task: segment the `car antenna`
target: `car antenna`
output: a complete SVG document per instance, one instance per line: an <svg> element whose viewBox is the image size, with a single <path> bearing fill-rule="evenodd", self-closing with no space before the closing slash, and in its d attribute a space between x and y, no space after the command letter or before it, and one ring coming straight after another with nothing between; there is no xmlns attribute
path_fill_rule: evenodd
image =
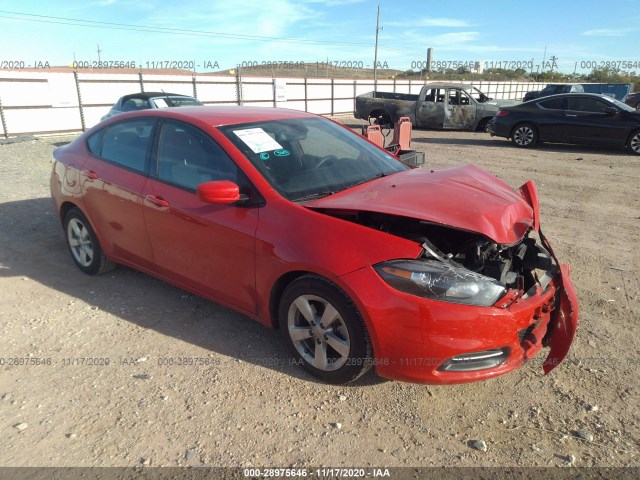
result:
<svg viewBox="0 0 640 480"><path fill-rule="evenodd" d="M167 102L169 106L173 106L171 101L168 95L164 90L165 89L161 89L162 92L165 96L167 100Z"/></svg>

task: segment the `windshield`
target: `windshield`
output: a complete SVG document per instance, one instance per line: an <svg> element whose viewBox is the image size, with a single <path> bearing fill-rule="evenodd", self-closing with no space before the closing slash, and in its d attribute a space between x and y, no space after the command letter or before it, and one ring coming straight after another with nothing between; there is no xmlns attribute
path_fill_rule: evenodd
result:
<svg viewBox="0 0 640 480"><path fill-rule="evenodd" d="M328 120L321 118L310 118L306 119L289 119L219 127L225 136L237 147L276 190L291 201L303 201L311 198L329 195L358 184L398 172L409 168L391 155L380 150L361 137Z"/></svg>
<svg viewBox="0 0 640 480"><path fill-rule="evenodd" d="M628 105L612 97L607 96L603 95L603 99L610 102L619 108L623 110L628 112L635 113L636 111L637 110Z"/></svg>

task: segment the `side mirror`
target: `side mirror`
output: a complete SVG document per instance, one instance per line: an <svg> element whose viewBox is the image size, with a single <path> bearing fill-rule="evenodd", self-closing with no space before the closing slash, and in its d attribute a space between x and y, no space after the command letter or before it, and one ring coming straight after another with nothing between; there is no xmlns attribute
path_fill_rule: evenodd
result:
<svg viewBox="0 0 640 480"><path fill-rule="evenodd" d="M206 203L225 205L232 204L238 202L241 198L239 191L239 186L233 182L228 180L217 180L203 183L197 186L196 191L198 198L202 201Z"/></svg>
<svg viewBox="0 0 640 480"><path fill-rule="evenodd" d="M617 115L618 111L615 107L605 107L604 112L609 116Z"/></svg>

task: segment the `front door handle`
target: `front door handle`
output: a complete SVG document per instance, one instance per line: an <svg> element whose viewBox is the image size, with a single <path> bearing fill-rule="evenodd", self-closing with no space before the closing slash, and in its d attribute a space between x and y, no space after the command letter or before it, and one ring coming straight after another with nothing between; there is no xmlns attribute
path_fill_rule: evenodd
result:
<svg viewBox="0 0 640 480"><path fill-rule="evenodd" d="M577 117L577 114L565 114L566 117Z"/></svg>
<svg viewBox="0 0 640 480"><path fill-rule="evenodd" d="M166 200L159 196L153 195L147 195L146 198L149 202L159 207L169 207L170 203Z"/></svg>

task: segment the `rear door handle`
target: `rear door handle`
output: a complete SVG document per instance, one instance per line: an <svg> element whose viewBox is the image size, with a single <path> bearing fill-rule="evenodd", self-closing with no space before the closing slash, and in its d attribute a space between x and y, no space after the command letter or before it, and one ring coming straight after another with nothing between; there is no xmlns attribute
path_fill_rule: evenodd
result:
<svg viewBox="0 0 640 480"><path fill-rule="evenodd" d="M565 114L566 117L577 117L577 114Z"/></svg>
<svg viewBox="0 0 640 480"><path fill-rule="evenodd" d="M149 202L159 207L169 207L170 203L161 197L160 196L152 195L147 195L146 198Z"/></svg>
<svg viewBox="0 0 640 480"><path fill-rule="evenodd" d="M90 179L93 180L99 179L99 176L95 171L91 170L84 170L83 173L84 174Z"/></svg>

